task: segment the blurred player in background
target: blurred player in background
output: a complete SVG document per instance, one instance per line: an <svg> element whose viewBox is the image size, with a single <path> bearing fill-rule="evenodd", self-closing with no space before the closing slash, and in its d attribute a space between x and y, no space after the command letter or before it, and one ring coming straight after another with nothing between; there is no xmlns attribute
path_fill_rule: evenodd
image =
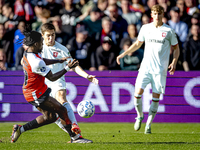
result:
<svg viewBox="0 0 200 150"><path fill-rule="evenodd" d="M50 23L46 23L42 25L41 29L42 35L44 39L44 43L43 50L42 54L43 58L52 59L59 59L63 57L71 57L70 53L66 47L55 41L55 27ZM77 122L73 111L71 107L66 98L66 84L64 74L62 77L57 80L53 82L47 79L46 79L45 83L52 89L51 94L52 98L53 97L65 107L68 111L67 113L68 113L69 118L72 123L72 124L77 125ZM77 66L74 68L71 69L79 75L87 79L95 84L98 84L98 80L95 77L95 76L87 74L80 66ZM65 63L61 64L57 64L59 63L48 66L51 68L51 69L53 73L58 71L62 69L64 65L67 65ZM63 126L63 121L62 124L59 118L58 119L55 123L62 129L64 129ZM80 141L80 143L88 143L93 141L85 139L85 141ZM69 60L73 60L74 59L70 58ZM81 135L78 136L82 137Z"/></svg>
<svg viewBox="0 0 200 150"><path fill-rule="evenodd" d="M17 124L13 125L13 130L11 138L11 143L16 142L19 137L23 132L37 128L54 122L57 120L56 114L65 121L66 125L64 127L68 132L72 140L77 141L81 140L78 135L81 133L80 128L77 126L72 124L68 117L67 113L67 109L58 102L52 97L48 95L51 91L44 82L46 77L53 82L62 76L68 71L72 68L76 67L79 64L77 60L70 61L67 65L62 68L65 68L53 74L49 67L45 66L54 63L62 63L67 60L67 57L55 60L46 59L42 59L40 54L42 50L43 46L43 39L40 33L35 31L26 30L24 33L25 37L24 40L24 44L28 46L28 48L25 52L23 58L23 67L25 76L25 80L23 86L23 92L24 96L27 101L38 109L43 115L39 116L35 119L29 122L22 126Z"/></svg>
<svg viewBox="0 0 200 150"><path fill-rule="evenodd" d="M162 18L164 14L164 8L159 5L154 5L151 9L151 16L154 22L143 25L137 38L136 42L131 45L128 50L124 52L117 57L117 63L120 64L120 59L129 54L130 53L134 52L141 47L144 42L145 42L144 58L143 58L136 81L135 90L135 94L134 103L137 114L136 122L135 123L134 128L137 132L141 128L141 124L144 117L142 109L142 100L141 98L145 88L151 82L152 90L152 103L151 103L145 129L145 134L151 134L151 124L157 112L159 104L159 100L160 94L165 92L166 81L167 71L169 67L169 74L172 75L174 74L179 55L180 52L176 35L173 29L167 25L162 22ZM172 63L168 67L169 61L170 49L171 45L174 50Z"/></svg>

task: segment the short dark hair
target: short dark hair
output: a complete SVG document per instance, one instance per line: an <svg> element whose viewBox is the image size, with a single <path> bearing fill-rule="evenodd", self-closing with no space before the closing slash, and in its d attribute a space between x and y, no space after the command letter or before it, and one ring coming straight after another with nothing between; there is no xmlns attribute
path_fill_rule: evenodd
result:
<svg viewBox="0 0 200 150"><path fill-rule="evenodd" d="M42 36L39 32L35 31L32 31L30 27L30 25L26 25L25 28L24 32L23 33L25 37L23 40L23 43L27 46L31 46L35 43L40 41Z"/></svg>
<svg viewBox="0 0 200 150"><path fill-rule="evenodd" d="M42 35L43 34L47 31L50 30L54 30L55 32L55 28L53 24L51 23L46 23L42 25L41 30Z"/></svg>

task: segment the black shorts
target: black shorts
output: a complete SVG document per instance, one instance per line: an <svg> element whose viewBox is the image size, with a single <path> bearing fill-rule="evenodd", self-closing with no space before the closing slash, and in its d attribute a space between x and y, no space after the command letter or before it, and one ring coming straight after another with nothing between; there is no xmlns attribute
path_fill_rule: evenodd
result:
<svg viewBox="0 0 200 150"><path fill-rule="evenodd" d="M51 94L51 90L49 87L42 96L41 96L36 100L29 102L31 104L36 107L40 106L40 104L42 104L46 99L47 101L47 97L48 99L50 92Z"/></svg>

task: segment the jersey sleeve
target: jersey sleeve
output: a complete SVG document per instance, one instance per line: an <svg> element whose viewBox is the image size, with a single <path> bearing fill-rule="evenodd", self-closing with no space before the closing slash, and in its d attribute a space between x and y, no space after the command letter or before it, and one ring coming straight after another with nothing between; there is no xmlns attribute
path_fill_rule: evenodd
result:
<svg viewBox="0 0 200 150"><path fill-rule="evenodd" d="M171 45L175 45L178 44L177 36L173 28L171 31L171 36L170 41Z"/></svg>
<svg viewBox="0 0 200 150"><path fill-rule="evenodd" d="M43 58L43 54L42 53L38 53L38 55L42 58Z"/></svg>
<svg viewBox="0 0 200 150"><path fill-rule="evenodd" d="M48 57L45 55L47 54L44 42L43 43L43 48L41 53L41 57L44 58Z"/></svg>
<svg viewBox="0 0 200 150"><path fill-rule="evenodd" d="M144 37L145 30L144 32L145 29L143 25L140 30L139 34L137 38L140 42L144 42L145 40L145 35Z"/></svg>
<svg viewBox="0 0 200 150"><path fill-rule="evenodd" d="M43 51L41 54L42 59L43 58L45 58L45 53Z"/></svg>
<svg viewBox="0 0 200 150"><path fill-rule="evenodd" d="M67 59L67 60L66 62L65 60L66 66L71 59L71 63L73 60L73 59L68 49L66 48L63 52L63 57L71 57Z"/></svg>
<svg viewBox="0 0 200 150"><path fill-rule="evenodd" d="M50 69L50 68L46 66L45 62L43 60L39 60L41 61L35 62L32 66L32 72L33 72L40 75L45 76L49 73Z"/></svg>

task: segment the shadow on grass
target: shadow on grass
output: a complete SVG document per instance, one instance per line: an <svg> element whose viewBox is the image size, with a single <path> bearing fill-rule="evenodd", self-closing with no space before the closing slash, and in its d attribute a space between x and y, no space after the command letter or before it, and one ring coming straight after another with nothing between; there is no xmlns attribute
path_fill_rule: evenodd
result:
<svg viewBox="0 0 200 150"><path fill-rule="evenodd" d="M177 145L182 144L200 144L200 142L94 142L97 144L137 144L141 145L139 144L146 145L150 145L163 144L167 144L172 145L170 144L174 145L179 144Z"/></svg>

